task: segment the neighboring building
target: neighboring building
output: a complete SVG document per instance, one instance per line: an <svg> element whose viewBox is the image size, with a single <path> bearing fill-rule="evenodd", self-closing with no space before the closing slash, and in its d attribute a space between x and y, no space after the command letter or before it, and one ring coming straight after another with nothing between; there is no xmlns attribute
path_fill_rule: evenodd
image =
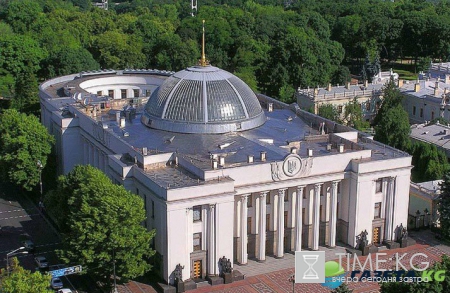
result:
<svg viewBox="0 0 450 293"><path fill-rule="evenodd" d="M318 250L320 245L335 247L337 240L355 247L357 235L367 229L369 243L377 244L395 239L395 228L400 225L407 226L411 160L408 154L377 142L351 129L261 95L257 97L245 83L230 73L208 65L191 67L176 73L147 70L101 71L59 77L45 82L40 87L40 95L42 122L55 137L59 172L66 174L77 164L89 164L102 170L116 183L142 197L147 214L146 227L157 231L154 246L161 259L160 273L166 281L173 283L173 272L177 264L184 266L183 277L188 278L202 278L219 274L218 259L224 256L239 264L246 264L249 257L264 261L267 254L282 258L285 253L306 249ZM371 101L371 95L364 98Z"/></svg>
<svg viewBox="0 0 450 293"><path fill-rule="evenodd" d="M409 228L418 227L416 228L431 226L431 225L438 226L439 224L439 220L438 203L440 195L440 183L444 180L434 180L436 181L431 181L419 183L415 183L411 182L409 202Z"/></svg>
<svg viewBox="0 0 450 293"><path fill-rule="evenodd" d="M405 97L403 104L404 108L408 113L411 124L420 123L424 123L440 117L450 120L450 74L449 63L433 63L427 73L419 72L419 80L414 82L399 82L399 89Z"/></svg>
<svg viewBox="0 0 450 293"><path fill-rule="evenodd" d="M364 120L371 122L374 118L382 102L382 91L384 84L392 78L398 81L398 74L391 70L386 72L381 72L372 78L373 82L369 84L369 83L353 85L352 83L348 83L344 86L332 86L330 83L327 88L299 89L298 90L295 95L297 103L301 109L318 114L320 105L329 104L336 106L339 114L345 115L345 106L356 98L361 105Z"/></svg>
<svg viewBox="0 0 450 293"><path fill-rule="evenodd" d="M416 124L411 126L411 132L410 136L413 141L419 141L435 145L439 149L445 152L447 158L450 158L450 127L446 125L439 124L439 121L435 124L428 124L430 125L422 124Z"/></svg>

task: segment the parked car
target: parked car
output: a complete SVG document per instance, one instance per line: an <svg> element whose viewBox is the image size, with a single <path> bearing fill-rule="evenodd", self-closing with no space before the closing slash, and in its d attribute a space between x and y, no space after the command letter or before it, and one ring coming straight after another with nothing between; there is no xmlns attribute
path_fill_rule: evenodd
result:
<svg viewBox="0 0 450 293"><path fill-rule="evenodd" d="M35 257L35 261L39 269L48 269L49 265L47 259L43 256L37 256L39 257Z"/></svg>
<svg viewBox="0 0 450 293"><path fill-rule="evenodd" d="M34 252L35 248L34 243L31 239L26 239L28 240L23 240L22 243L23 247L25 247L25 250L29 252Z"/></svg>
<svg viewBox="0 0 450 293"><path fill-rule="evenodd" d="M72 293L72 290L65 288L58 290L57 293Z"/></svg>
<svg viewBox="0 0 450 293"><path fill-rule="evenodd" d="M63 288L63 284L61 279L57 277L51 279L51 285L52 289L56 290L59 289Z"/></svg>

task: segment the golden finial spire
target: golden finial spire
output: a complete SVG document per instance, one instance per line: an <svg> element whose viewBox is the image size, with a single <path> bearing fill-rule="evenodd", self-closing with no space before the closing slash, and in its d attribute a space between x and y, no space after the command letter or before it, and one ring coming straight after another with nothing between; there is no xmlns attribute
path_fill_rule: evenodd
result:
<svg viewBox="0 0 450 293"><path fill-rule="evenodd" d="M199 62L201 66L206 66L208 65L208 61L206 60L205 51L205 28L204 23L205 25L205 20L203 20L202 23L203 24L202 29L202 53L201 57L200 62Z"/></svg>

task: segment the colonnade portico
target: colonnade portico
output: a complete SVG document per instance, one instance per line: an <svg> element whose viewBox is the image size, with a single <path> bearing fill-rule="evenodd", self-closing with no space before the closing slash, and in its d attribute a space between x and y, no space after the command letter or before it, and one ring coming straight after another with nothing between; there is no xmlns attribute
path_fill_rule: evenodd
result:
<svg viewBox="0 0 450 293"><path fill-rule="evenodd" d="M281 259L286 251L300 251L302 247L308 247L314 250L319 250L321 222L328 222L329 226L326 230L327 245L335 248L337 235L336 230L338 211L338 185L340 180L310 185L299 185L294 187L275 189L271 194L271 190L235 196L235 222L236 252L236 260L240 265L247 264L249 252L249 238L252 229L254 233L252 236L255 241L254 257L261 262L265 261L267 253ZM269 238L268 233L273 233L273 248ZM312 233L311 237L304 238L305 228L307 234ZM321 191L327 183L328 190L326 186L323 195ZM253 213L248 212L250 208L254 209ZM328 191L330 199L327 201ZM268 218L272 224L267 223Z"/></svg>

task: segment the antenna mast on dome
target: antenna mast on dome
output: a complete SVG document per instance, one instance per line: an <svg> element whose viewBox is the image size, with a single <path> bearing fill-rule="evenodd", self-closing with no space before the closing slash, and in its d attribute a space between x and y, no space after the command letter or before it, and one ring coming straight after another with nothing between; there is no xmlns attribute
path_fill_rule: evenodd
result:
<svg viewBox="0 0 450 293"><path fill-rule="evenodd" d="M205 25L205 20L202 21L203 25L202 30L203 28L202 35L202 53L201 58L199 62L200 67L201 66L205 66L209 65L209 63L206 59L205 52L205 28L204 23Z"/></svg>

